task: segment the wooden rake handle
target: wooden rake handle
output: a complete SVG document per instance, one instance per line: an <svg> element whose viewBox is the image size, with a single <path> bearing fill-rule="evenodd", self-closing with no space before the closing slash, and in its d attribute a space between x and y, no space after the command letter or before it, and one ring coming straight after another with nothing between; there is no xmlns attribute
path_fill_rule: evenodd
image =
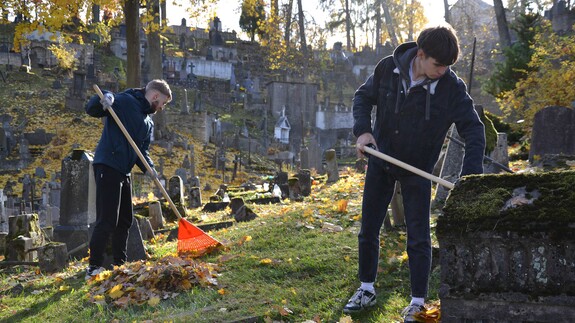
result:
<svg viewBox="0 0 575 323"><path fill-rule="evenodd" d="M395 165L405 169L411 172L428 179L445 187L449 189L453 189L454 184L441 178L428 173L410 165L388 155L382 153L372 148L365 146L364 151L372 155L389 162Z"/></svg>
<svg viewBox="0 0 575 323"><path fill-rule="evenodd" d="M159 180L146 160L138 147L124 126L111 106L110 105L107 109L136 153L146 168L146 170L153 178L156 185L160 190L167 201L168 201L173 212L177 215L178 219L182 218L176 206ZM92 86L96 92L102 100L105 96L96 83Z"/></svg>

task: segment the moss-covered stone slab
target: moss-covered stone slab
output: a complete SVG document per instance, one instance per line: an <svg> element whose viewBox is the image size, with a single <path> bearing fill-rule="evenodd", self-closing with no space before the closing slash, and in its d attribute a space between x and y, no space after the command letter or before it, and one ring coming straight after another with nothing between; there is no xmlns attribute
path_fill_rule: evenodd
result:
<svg viewBox="0 0 575 323"><path fill-rule="evenodd" d="M489 230L503 232L511 230L516 232L536 230L558 235L570 233L574 233L575 229L571 226L575 221L575 171L562 171L526 174L514 174L480 175L468 176L459 181L450 194L443 209L444 215L438 218L437 233L454 230L458 232L484 230Z"/></svg>

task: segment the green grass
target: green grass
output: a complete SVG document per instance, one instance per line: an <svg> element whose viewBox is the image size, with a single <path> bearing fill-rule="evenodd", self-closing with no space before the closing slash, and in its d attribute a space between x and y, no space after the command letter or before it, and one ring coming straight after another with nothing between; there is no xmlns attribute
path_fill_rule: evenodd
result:
<svg viewBox="0 0 575 323"><path fill-rule="evenodd" d="M218 286L209 288L196 287L172 299L162 300L155 308L147 304L124 308L90 303L87 296L89 289L83 278L86 262L74 261L66 271L48 276L35 273L33 266L29 272L16 268L0 272L0 322L137 322L149 320L156 322L228 322L245 319L257 322L300 322L319 319L323 322L338 322L345 317L341 309L358 286L357 273L357 241L360 187L360 175L353 175L330 186L319 186L305 202L252 207L260 217L250 222L239 223L230 228L210 233L225 244L226 248L203 257L201 261L219 264ZM409 278L404 254L405 235L402 231L382 232L380 265L376 288L378 295L377 305L364 313L349 316L355 322L400 322L400 313L409 300ZM151 262L176 248L175 242L162 241L148 246L152 257ZM344 196L350 200L347 212L339 212L333 205ZM437 299L438 269L432 274L431 299ZM324 221L343 227L340 232L325 232L321 229ZM22 284L24 290L18 295L9 291L17 284Z"/></svg>

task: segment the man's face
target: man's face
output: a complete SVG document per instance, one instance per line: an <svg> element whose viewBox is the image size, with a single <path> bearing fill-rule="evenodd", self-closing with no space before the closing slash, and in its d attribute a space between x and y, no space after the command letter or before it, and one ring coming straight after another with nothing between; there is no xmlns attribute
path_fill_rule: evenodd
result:
<svg viewBox="0 0 575 323"><path fill-rule="evenodd" d="M428 78L433 79L437 79L444 75L448 68L448 66L439 63L433 58L422 53L421 52L420 58L421 62L420 64L422 71Z"/></svg>
<svg viewBox="0 0 575 323"><path fill-rule="evenodd" d="M168 102L169 100L167 96L162 94L158 92L156 92L152 98L151 106L154 112L155 113L163 110L165 106Z"/></svg>

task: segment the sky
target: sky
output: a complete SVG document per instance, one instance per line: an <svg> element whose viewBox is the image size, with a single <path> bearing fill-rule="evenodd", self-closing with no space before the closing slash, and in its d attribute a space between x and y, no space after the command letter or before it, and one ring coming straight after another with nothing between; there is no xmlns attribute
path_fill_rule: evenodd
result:
<svg viewBox="0 0 575 323"><path fill-rule="evenodd" d="M220 0L217 8L215 12L222 22L222 28L225 32L234 30L239 33L241 38L246 38L246 36L242 36L238 21L239 21L241 0ZM185 8L172 6L173 0L166 0L168 7L167 9L169 24L174 25L179 25L182 18L187 18L187 26L196 26L205 28L206 24L202 21L196 22L189 19ZM420 0L424 8L430 24L439 23L444 21L444 11L443 0ZM305 0L303 3L304 9L307 13L312 15L316 21L320 21L323 14L319 8L319 0ZM493 0L482 0L492 5ZM449 0L450 6L458 0ZM188 0L179 0L181 4ZM296 5L294 1L294 6Z"/></svg>

